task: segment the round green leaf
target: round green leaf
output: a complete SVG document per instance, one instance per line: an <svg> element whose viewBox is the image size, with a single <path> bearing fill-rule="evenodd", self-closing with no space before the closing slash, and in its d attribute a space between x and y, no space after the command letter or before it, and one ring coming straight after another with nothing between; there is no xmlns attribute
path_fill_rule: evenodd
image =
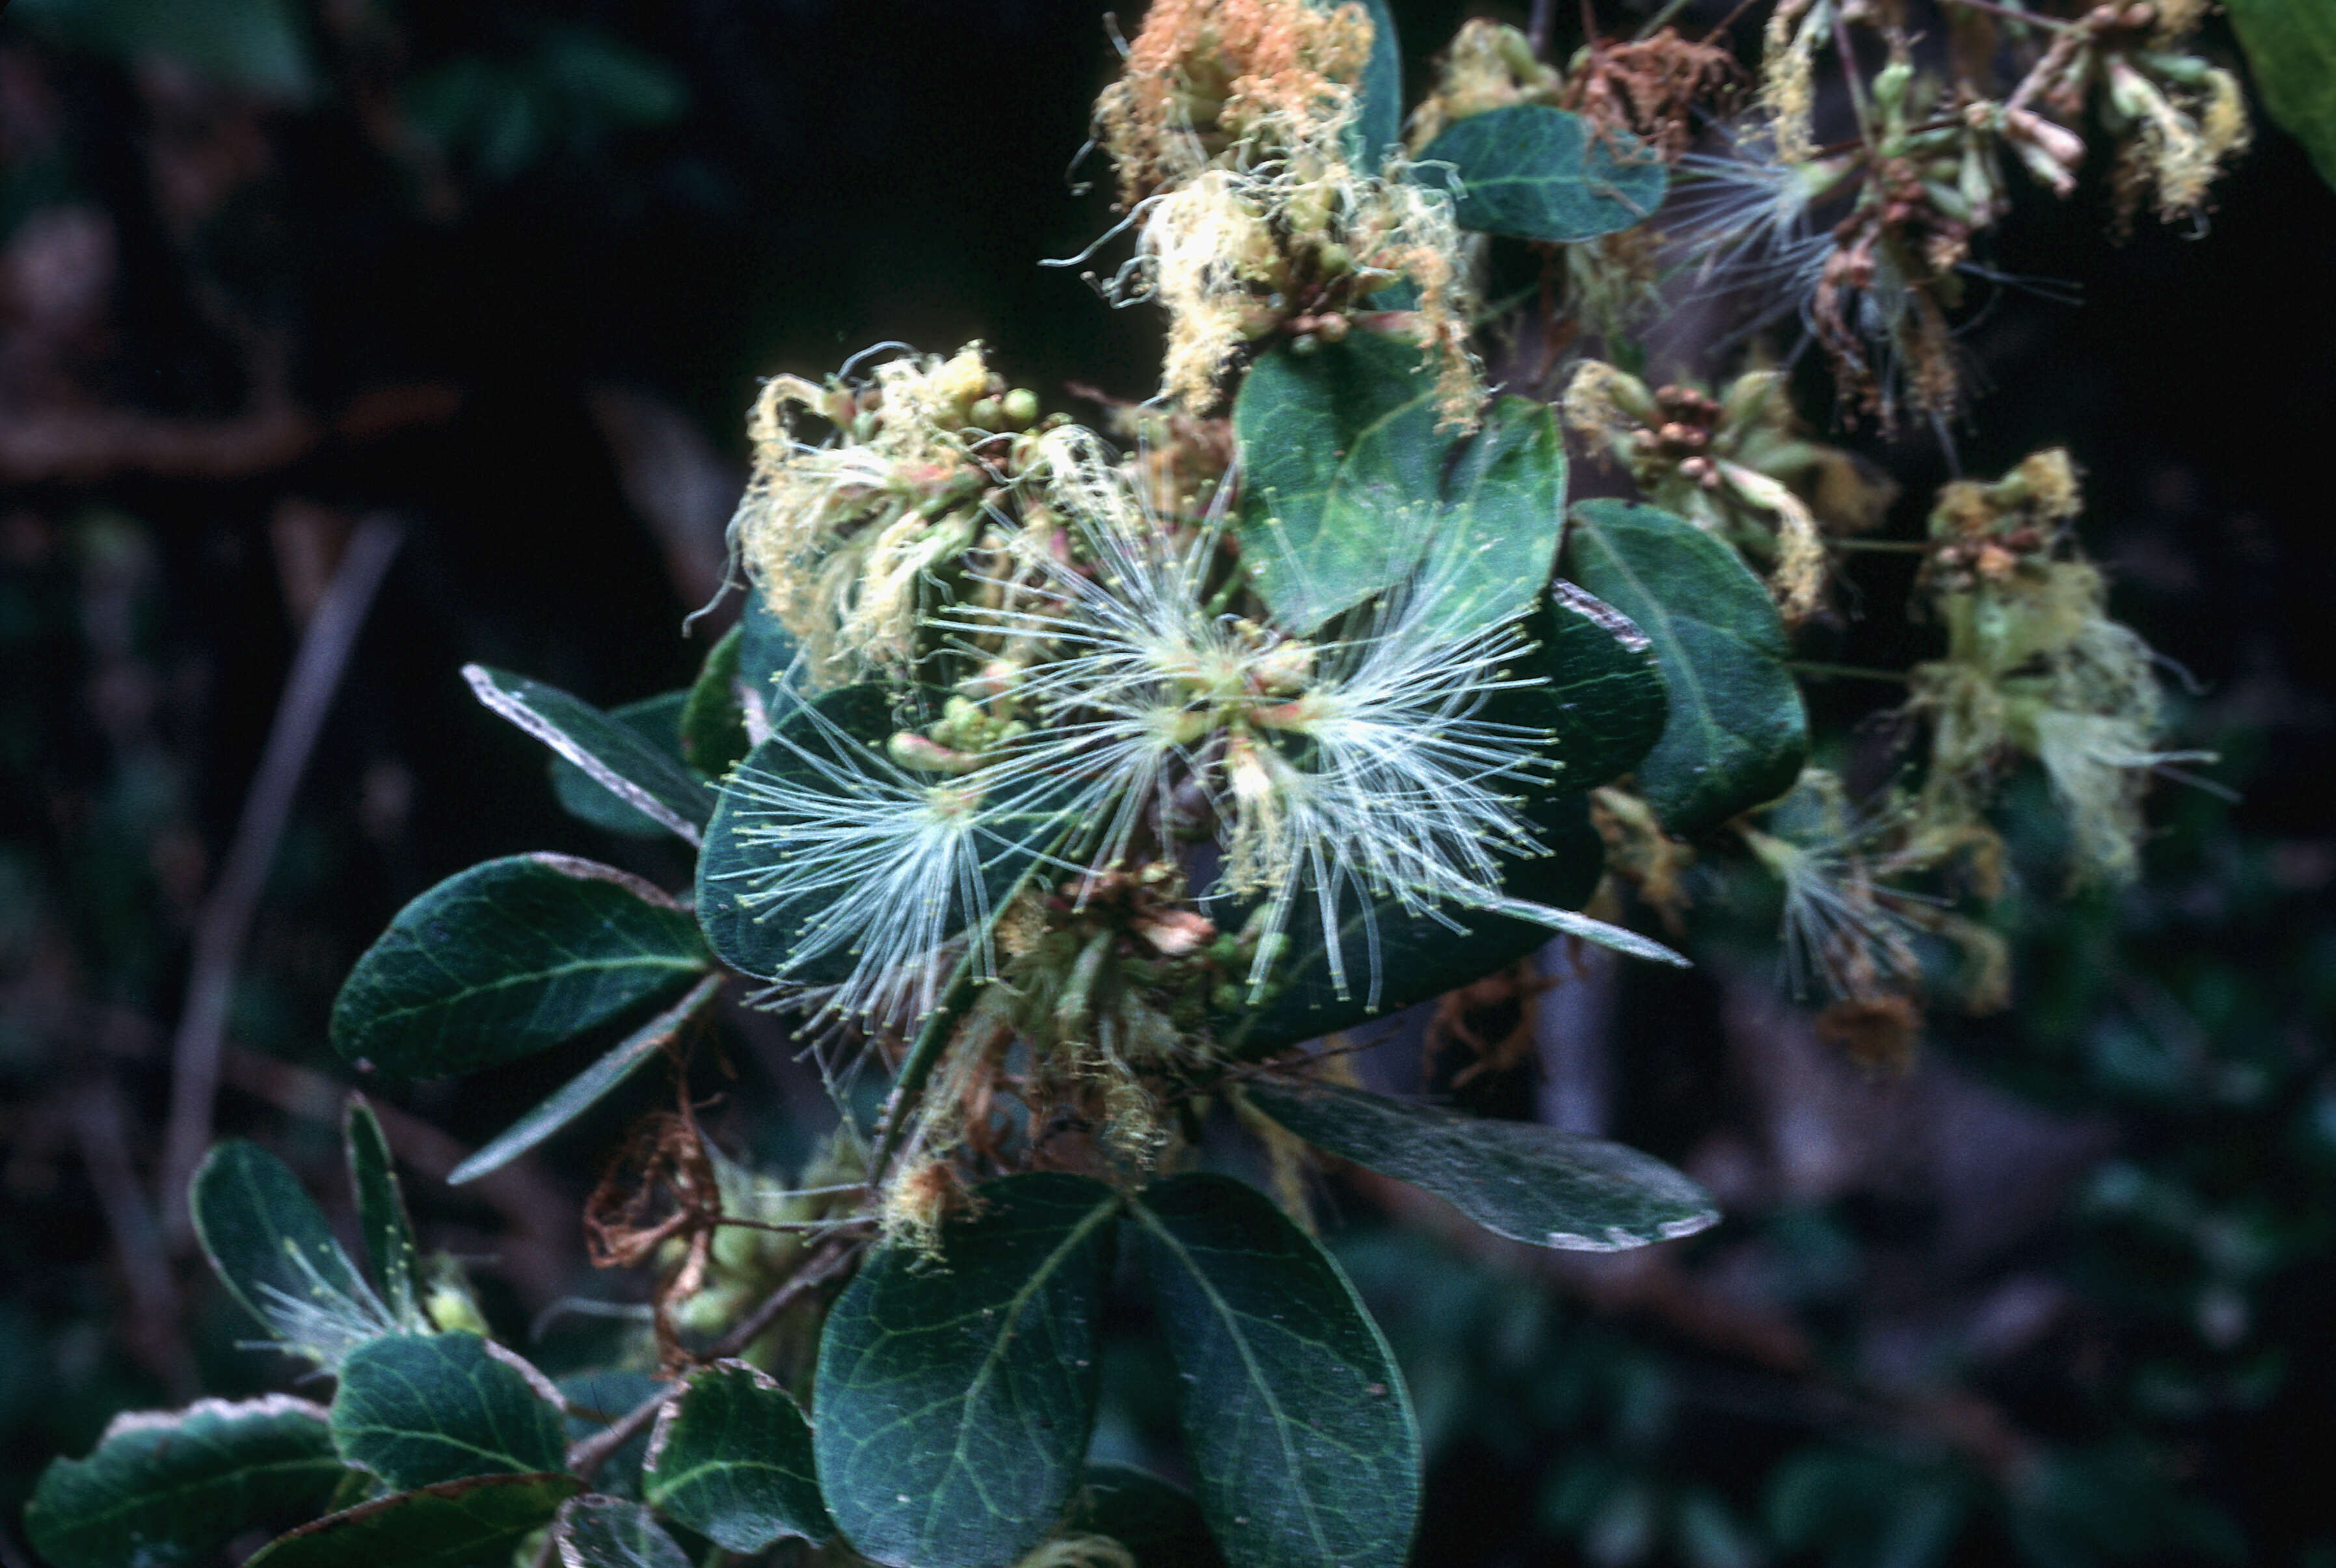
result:
<svg viewBox="0 0 2336 1568"><path fill-rule="evenodd" d="M1076 1483L1096 1405L1095 1335L1120 1198L1103 1183L1055 1172L1007 1176L979 1188L979 1209L945 1223L934 1257L908 1247L890 1247L872 1255L831 1312L822 1337L816 1379L813 1447L820 1487L841 1530L861 1553L900 1568L991 1568L1017 1560L1051 1532Z"/></svg>
<svg viewBox="0 0 2336 1568"><path fill-rule="evenodd" d="M1416 346L1381 334L1358 332L1306 356L1279 344L1257 359L1236 398L1232 419L1244 473L1241 508L1232 528L1255 586L1285 631L1302 635L1404 578L1417 562L1436 511L1449 442L1437 437L1436 378Z"/></svg>
<svg viewBox="0 0 2336 1568"><path fill-rule="evenodd" d="M237 1403L208 1399L180 1410L130 1413L115 1417L87 1459L54 1461L43 1473L24 1513L25 1529L34 1549L57 1568L161 1568L205 1561L230 1539L257 1525L303 1516L324 1505L347 1470L333 1446L324 1408L301 1399L277 1395Z"/></svg>
<svg viewBox="0 0 2336 1568"><path fill-rule="evenodd" d="M552 1471L564 1463L565 1437L558 1390L519 1358L473 1333L451 1333L380 1337L346 1358L331 1410L332 1435L345 1458L407 1490L479 1475Z"/></svg>
<svg viewBox="0 0 2336 1568"><path fill-rule="evenodd" d="M775 1381L751 1365L735 1360L718 1362L693 1375L685 1392L662 1412L650 1445L644 1498L661 1513L735 1553L757 1553L789 1536L822 1541L834 1531L816 1480L810 1425L793 1399Z"/></svg>
<svg viewBox="0 0 2336 1568"><path fill-rule="evenodd" d="M1409 1401L1387 1344L1336 1262L1257 1191L1228 1176L1195 1173L1156 1184L1130 1204L1142 1263L1180 1379L1182 1424L1202 1513L1232 1568L1394 1568L1406 1561L1420 1502L1420 1438Z"/></svg>
<svg viewBox="0 0 2336 1568"><path fill-rule="evenodd" d="M329 1032L342 1057L404 1079L473 1071L533 1054L682 988L708 968L708 956L689 911L645 881L612 868L565 856L536 853L488 861L440 884L407 905L355 967L336 1002Z"/></svg>

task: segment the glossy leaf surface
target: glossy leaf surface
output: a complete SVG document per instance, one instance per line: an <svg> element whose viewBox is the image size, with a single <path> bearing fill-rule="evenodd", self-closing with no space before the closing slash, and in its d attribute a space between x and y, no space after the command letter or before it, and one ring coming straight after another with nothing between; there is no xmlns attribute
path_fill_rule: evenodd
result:
<svg viewBox="0 0 2336 1568"><path fill-rule="evenodd" d="M678 732L654 741L630 725L556 687L474 663L464 667L464 675L482 702L548 746L614 797L695 846L713 807L713 791L684 765L678 756Z"/></svg>
<svg viewBox="0 0 2336 1568"><path fill-rule="evenodd" d="M1246 472L1241 509L1234 528L1254 583L1284 630L1301 635L1403 578L1416 562L1440 489L1447 442L1436 436L1436 377L1416 346L1380 334L1357 332L1309 355L1280 344L1259 357L1236 398L1232 421Z"/></svg>
<svg viewBox="0 0 2336 1568"><path fill-rule="evenodd" d="M1120 1198L1099 1182L1054 1172L1007 1176L980 1187L981 1208L945 1224L935 1259L903 1247L872 1255L831 1312L822 1341L813 1442L821 1489L839 1526L861 1553L904 1568L988 1568L1016 1561L1050 1533L1076 1484L1096 1401L1095 1335Z"/></svg>
<svg viewBox="0 0 2336 1568"><path fill-rule="evenodd" d="M816 1477L810 1425L792 1398L770 1377L743 1361L723 1361L693 1374L686 1390L659 1417L645 1482L645 1499L660 1512L733 1552L755 1553L790 1536L822 1541L834 1532Z"/></svg>
<svg viewBox="0 0 2336 1568"><path fill-rule="evenodd" d="M556 799L565 811L604 830L633 837L657 837L673 831L667 824L647 814L608 789L566 756L555 752L550 760L550 773ZM605 717L632 731L653 749L677 758L682 757L680 726L690 692L667 692L608 710Z"/></svg>
<svg viewBox="0 0 2336 1568"><path fill-rule="evenodd" d="M1563 557L1566 575L1630 618L1651 640L1666 684L1669 710L1661 735L1637 769L1638 787L1669 831L1683 835L1698 832L1786 791L1796 779L1807 751L1807 723L1798 687L1786 667L1786 635L1768 593L1731 547L1670 513L1611 499L1577 504Z"/></svg>
<svg viewBox="0 0 2336 1568"><path fill-rule="evenodd" d="M1419 1505L1421 1438L1388 1345L1336 1263L1260 1193L1226 1176L1198 1173L1157 1183L1131 1203L1140 1259L1180 1378L1183 1433L1210 1530L1233 1568L1398 1568L1407 1558Z"/></svg>
<svg viewBox="0 0 2336 1568"><path fill-rule="evenodd" d="M1458 121L1436 136L1415 160L1423 181L1448 180L1454 188L1456 218L1464 228L1529 240L1561 243L1585 240L1634 226L1651 216L1661 202L1666 182L1664 166L1654 151L1618 131L1596 134L1580 116L1552 107L1525 104L1498 108Z"/></svg>
<svg viewBox="0 0 2336 1568"><path fill-rule="evenodd" d="M1360 104L1348 138L1358 168L1367 172L1377 172L1389 150L1401 140L1404 113L1403 65L1400 39L1393 15L1386 0L1358 0L1374 25L1370 49L1358 84Z"/></svg>
<svg viewBox="0 0 2336 1568"><path fill-rule="evenodd" d="M1277 1121L1323 1149L1444 1197L1487 1229L1514 1239L1564 1250L1618 1251L1694 1234L1718 1222L1718 1211L1700 1187L1672 1167L1626 1146L1525 1123L1474 1117L1327 1083L1289 1083L1260 1079L1245 1088L1251 1100Z"/></svg>
<svg viewBox="0 0 2336 1568"><path fill-rule="evenodd" d="M740 661L745 633L744 625L733 626L709 652L678 712L679 746L684 761L700 773L716 780L753 748L739 692Z"/></svg>
<svg viewBox="0 0 2336 1568"><path fill-rule="evenodd" d="M564 1463L565 1436L556 1391L517 1358L471 1332L385 1336L362 1347L346 1358L331 1409L332 1434L345 1457L403 1490L481 1475L551 1471Z"/></svg>
<svg viewBox="0 0 2336 1568"><path fill-rule="evenodd" d="M535 853L487 861L438 885L407 905L355 967L334 1006L330 1037L342 1056L401 1079L476 1071L545 1050L688 984L708 968L708 956L691 914L648 883L612 868L566 856Z"/></svg>
<svg viewBox="0 0 2336 1568"><path fill-rule="evenodd" d="M1424 586L1436 595L1432 625L1444 634L1456 636L1494 628L1529 613L1551 580L1563 526L1567 461L1552 408L1526 399L1504 396L1486 412L1482 428L1464 444L1439 489L1435 546L1430 547Z"/></svg>
<svg viewBox="0 0 2336 1568"><path fill-rule="evenodd" d="M116 1417L86 1459L54 1461L44 1471L24 1514L33 1547L57 1568L165 1568L203 1562L233 1537L258 1525L299 1517L321 1508L348 1470L333 1446L323 1408L288 1396L274 1395L244 1402L204 1399L182 1410L131 1413Z"/></svg>

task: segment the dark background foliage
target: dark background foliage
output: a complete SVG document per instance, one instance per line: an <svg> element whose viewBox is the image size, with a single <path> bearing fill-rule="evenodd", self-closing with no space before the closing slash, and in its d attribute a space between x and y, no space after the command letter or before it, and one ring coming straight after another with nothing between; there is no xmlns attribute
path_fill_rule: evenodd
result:
<svg viewBox="0 0 2336 1568"><path fill-rule="evenodd" d="M336 1205L336 1081L323 1020L346 968L407 897L479 857L533 847L587 852L670 877L676 865L560 815L536 749L472 703L455 670L479 658L615 704L683 683L708 641L676 628L714 588L756 377L822 371L881 339L946 350L975 335L1056 407L1075 381L1127 396L1150 390L1156 326L1035 260L1075 252L1111 221L1103 196L1066 188L1109 44L1090 0L18 0L0 21L0 1562L26 1562L15 1512L47 1457L83 1451L112 1410L264 1385L274 1373L153 1199L193 929L218 882L299 640L355 526L387 515L406 533L332 702L237 967L216 1125L281 1148ZM1463 1021L1531 1046L1476 1072L1464 1046L1420 1060L1421 1018L1368 1061L1375 1079L1621 1137L1688 1166L1729 1205L1729 1223L1695 1243L1608 1261L1493 1248L1377 1185L1329 1187L1338 1242L1406 1360L1435 1456L1422 1563L1917 1563L2336 1562L2310 1457L2329 1407L2336 1182L2336 941L2324 923L2336 860L2325 783L2336 763L2326 467L2336 389L2336 198L2267 125L2203 234L2108 237L2103 200L2023 198L1993 263L2081 295L2002 290L1965 334L1984 390L1959 455L1979 475L2065 442L2088 473L2086 538L2113 571L2116 608L2187 673L2180 722L2240 800L2165 789L2143 886L2059 902L2048 815L2014 792L2020 1002L1998 1019L1941 1021L1909 1076L1871 1078L1818 1044L1754 942L1757 897L1713 874L1698 889L1720 923L1692 977L1549 963L1555 990ZM475 1196L429 1181L585 1060L559 1052L475 1080L384 1090L428 1242L472 1258L512 1332L565 1293L626 1294L584 1269L574 1209L628 1116L666 1091L648 1079ZM734 1148L799 1152L820 1113L775 1027L743 1015L701 1082ZM1874 664L1922 655L1930 630L1896 614L1905 576L1860 565L1828 657ZM1104 1447L1158 1463L1166 1394L1131 1331L1115 1365ZM1817 713L1868 760L1888 756L1887 686L1815 686ZM1936 441L1858 442L1907 483L1901 533L1949 465ZM1398 3L1416 82L1463 7Z"/></svg>

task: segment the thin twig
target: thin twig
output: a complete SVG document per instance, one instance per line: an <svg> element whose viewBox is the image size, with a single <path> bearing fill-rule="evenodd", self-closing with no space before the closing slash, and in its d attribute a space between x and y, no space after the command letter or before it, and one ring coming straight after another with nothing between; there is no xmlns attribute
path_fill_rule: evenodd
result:
<svg viewBox="0 0 2336 1568"><path fill-rule="evenodd" d="M258 770L248 793L222 872L199 914L186 996L174 1043L172 1093L158 1195L165 1230L173 1248L191 1241L191 1224L183 1196L209 1138L227 1011L241 953L302 776L360 631L405 530L400 521L376 515L358 527L306 630L277 710Z"/></svg>
<svg viewBox="0 0 2336 1568"><path fill-rule="evenodd" d="M569 1197L544 1176L534 1161L521 1159L479 1179L465 1190L492 1206L510 1225L500 1244L501 1271L532 1308L558 1298L574 1269L575 1207ZM349 1087L322 1073L230 1044L222 1053L222 1082L266 1101L287 1115L337 1128ZM398 1158L432 1181L443 1181L474 1151L434 1126L385 1100L374 1099L372 1107Z"/></svg>
<svg viewBox="0 0 2336 1568"><path fill-rule="evenodd" d="M1538 59L1546 56L1552 25L1555 0L1533 0L1527 31L1527 35L1533 54Z"/></svg>
<svg viewBox="0 0 2336 1568"><path fill-rule="evenodd" d="M1990 0L1946 0L1947 4L1979 11L2016 22L2050 30L2064 31L2078 28L2083 24L2059 18L2026 12L2009 5L1995 4Z"/></svg>
<svg viewBox="0 0 2336 1568"><path fill-rule="evenodd" d="M779 1316L810 1292L842 1273L855 1259L861 1244L857 1238L822 1243L807 1256L804 1265L751 1313L723 1336L708 1352L710 1360L736 1356L752 1344Z"/></svg>
<svg viewBox="0 0 2336 1568"><path fill-rule="evenodd" d="M178 1399L191 1399L197 1390L194 1370L180 1333L180 1292L162 1246L160 1230L129 1157L132 1143L117 1087L110 1076L94 1079L72 1096L71 1118L87 1173L113 1239L131 1302L132 1347L150 1369L161 1375Z"/></svg>
<svg viewBox="0 0 2336 1568"><path fill-rule="evenodd" d="M826 1244L809 1253L803 1267L710 1350L707 1360L718 1360L736 1355L763 1332L778 1315L840 1273L856 1250L852 1245ZM678 1380L665 1386L602 1430L572 1445L567 1455L567 1469L588 1481L616 1450L651 1424L667 1405L679 1395L686 1384Z"/></svg>
<svg viewBox="0 0 2336 1568"><path fill-rule="evenodd" d="M1650 37L1673 20L1689 4L1689 0L1669 0L1666 4L1640 26L1633 36L1633 42L1642 42Z"/></svg>
<svg viewBox="0 0 2336 1568"><path fill-rule="evenodd" d="M1844 678L1900 683L1909 683L1913 676L1904 672L1817 661L1794 660L1786 662L1786 667L1795 673L1822 678Z"/></svg>

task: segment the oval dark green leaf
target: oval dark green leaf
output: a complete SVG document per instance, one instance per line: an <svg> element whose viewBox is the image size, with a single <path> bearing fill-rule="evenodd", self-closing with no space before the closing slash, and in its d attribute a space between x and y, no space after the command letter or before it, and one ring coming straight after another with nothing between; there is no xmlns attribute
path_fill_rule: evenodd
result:
<svg viewBox="0 0 2336 1568"><path fill-rule="evenodd" d="M709 967L708 954L690 912L640 878L593 862L537 853L488 861L440 884L408 905L356 964L335 1004L329 1032L342 1057L402 1079L473 1071L534 1054L684 987Z"/></svg>
<svg viewBox="0 0 2336 1568"><path fill-rule="evenodd" d="M1284 630L1302 635L1404 578L1417 562L1439 495L1449 442L1437 437L1436 377L1416 346L1377 334L1357 332L1307 356L1278 344L1258 358L1236 399L1232 421L1245 475L1241 508L1233 528L1252 581Z"/></svg>
<svg viewBox="0 0 2336 1568"><path fill-rule="evenodd" d="M352 1093L346 1103L344 1121L345 1142L363 1237L375 1282L393 1318L404 1329L427 1328L422 1306L418 1243L402 1196L389 1147L377 1117L362 1095Z"/></svg>
<svg viewBox="0 0 2336 1568"><path fill-rule="evenodd" d="M1183 1430L1209 1529L1233 1568L1397 1568L1406 1561L1420 1502L1420 1438L1406 1393L1385 1339L1335 1261L1252 1187L1214 1174L1194 1174L1156 1184L1130 1205L1140 1257L1180 1379Z"/></svg>
<svg viewBox="0 0 2336 1568"><path fill-rule="evenodd" d="M34 1549L57 1568L168 1568L206 1561L229 1540L254 1527L301 1518L324 1505L347 1471L333 1445L323 1408L287 1396L277 1395L238 1403L206 1399L182 1410L131 1413L115 1417L87 1459L54 1461L44 1471L24 1512L25 1529Z"/></svg>
<svg viewBox="0 0 2336 1568"><path fill-rule="evenodd" d="M608 789L566 756L555 751L549 767L555 798L565 811L604 830L632 837L657 837L673 830L664 822L645 813ZM628 730L657 751L677 758L683 757L681 726L690 692L667 692L607 711L605 718Z"/></svg>
<svg viewBox="0 0 2336 1568"><path fill-rule="evenodd" d="M1359 0L1374 28L1369 50L1358 87L1359 101L1356 118L1348 131L1349 152L1363 173L1377 173L1389 151L1401 140L1404 112L1403 64L1399 35L1387 0ZM1325 10L1337 8L1329 0L1316 0Z"/></svg>
<svg viewBox="0 0 2336 1568"><path fill-rule="evenodd" d="M1566 575L1628 616L1650 639L1661 668L1669 704L1662 733L1638 767L1638 787L1670 833L1697 833L1790 789L1807 754L1807 724L1799 688L1787 669L1786 634L1768 593L1732 548L1685 520L1657 508L1601 498L1575 506L1564 556Z"/></svg>
<svg viewBox="0 0 2336 1568"><path fill-rule="evenodd" d="M659 1053L690 1019L719 992L722 976L710 973L674 1004L657 1014L447 1175L448 1186L460 1186L496 1171L547 1138L595 1105Z"/></svg>
<svg viewBox="0 0 2336 1568"><path fill-rule="evenodd" d="M813 1447L821 1490L840 1528L861 1553L901 1568L992 1568L1017 1561L1050 1533L1076 1486L1095 1408L1095 1331L1121 1200L1102 1183L1058 1173L1004 1176L979 1188L979 1209L945 1223L935 1255L897 1246L872 1255L831 1312L822 1338L815 1386Z"/></svg>
<svg viewBox="0 0 2336 1568"><path fill-rule="evenodd" d="M1436 600L1429 624L1443 635L1457 638L1494 628L1528 614L1552 579L1564 521L1567 461L1552 408L1526 399L1504 396L1487 411L1481 428L1463 444L1441 488L1422 574Z"/></svg>

